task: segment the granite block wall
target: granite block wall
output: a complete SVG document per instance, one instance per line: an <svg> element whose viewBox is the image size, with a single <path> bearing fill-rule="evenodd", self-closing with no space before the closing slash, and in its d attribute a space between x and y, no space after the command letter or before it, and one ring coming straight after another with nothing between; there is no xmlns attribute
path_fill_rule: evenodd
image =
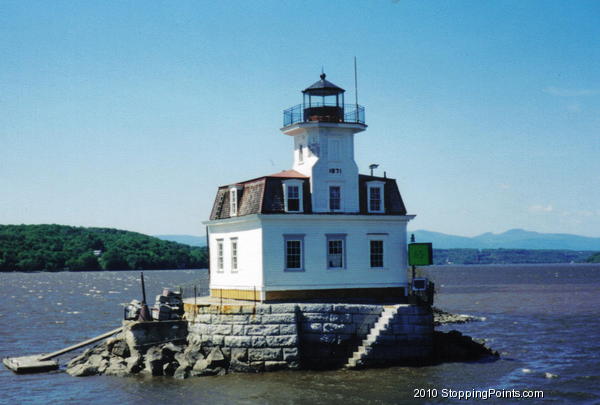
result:
<svg viewBox="0 0 600 405"><path fill-rule="evenodd" d="M195 312L185 312L188 320L188 343L199 345L205 350L219 346L225 356L240 363L240 369L247 368L257 371L281 369L314 368L336 368L344 365L363 340L380 317L384 307L380 305L351 304L307 303L258 304L254 305L198 306ZM433 319L429 310L425 308L403 305L373 347L371 364L381 364L390 360L390 356L400 359L429 356L433 331Z"/></svg>

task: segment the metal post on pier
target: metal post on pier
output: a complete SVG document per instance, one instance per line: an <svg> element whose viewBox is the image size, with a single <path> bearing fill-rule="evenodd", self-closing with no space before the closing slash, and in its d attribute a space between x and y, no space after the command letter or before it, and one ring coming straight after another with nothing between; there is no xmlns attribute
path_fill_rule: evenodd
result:
<svg viewBox="0 0 600 405"><path fill-rule="evenodd" d="M143 298L139 316L137 321L151 321L152 317L148 308L146 301L146 297L145 284L143 272L141 272L141 280L142 296Z"/></svg>

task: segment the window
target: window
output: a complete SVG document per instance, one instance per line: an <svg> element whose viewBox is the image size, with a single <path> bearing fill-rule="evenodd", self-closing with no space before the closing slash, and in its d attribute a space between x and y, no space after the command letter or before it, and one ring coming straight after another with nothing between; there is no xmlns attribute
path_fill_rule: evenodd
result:
<svg viewBox="0 0 600 405"><path fill-rule="evenodd" d="M284 261L285 259L284 268L287 271L303 271L304 261L303 247L304 243L304 235L284 235Z"/></svg>
<svg viewBox="0 0 600 405"><path fill-rule="evenodd" d="M230 189L230 216L235 216L237 215L238 205L237 192L237 188L234 188Z"/></svg>
<svg viewBox="0 0 600 405"><path fill-rule="evenodd" d="M302 253L301 255L302 247L302 242L299 240L288 240L286 246L287 251L286 252L286 268L291 269L301 269Z"/></svg>
<svg viewBox="0 0 600 405"><path fill-rule="evenodd" d="M371 213L384 213L384 182L380 181L372 181L367 183L367 196L368 200L367 204L368 212Z"/></svg>
<svg viewBox="0 0 600 405"><path fill-rule="evenodd" d="M223 240L218 238L217 243L217 271L222 272L224 268L224 251Z"/></svg>
<svg viewBox="0 0 600 405"><path fill-rule="evenodd" d="M340 269L345 268L345 242L346 234L330 234L326 235L327 239L327 268L332 269Z"/></svg>
<svg viewBox="0 0 600 405"><path fill-rule="evenodd" d="M302 200L303 196L302 189L303 180L290 179L283 182L284 194L284 210L287 212L303 212L303 204Z"/></svg>
<svg viewBox="0 0 600 405"><path fill-rule="evenodd" d="M370 240L370 268L380 268L384 267L384 247L383 240Z"/></svg>
<svg viewBox="0 0 600 405"><path fill-rule="evenodd" d="M369 187L369 210L372 211L380 211L381 209L381 189L378 187Z"/></svg>
<svg viewBox="0 0 600 405"><path fill-rule="evenodd" d="M329 189L329 208L331 211L340 210L341 208L341 187L339 186L330 186Z"/></svg>
<svg viewBox="0 0 600 405"><path fill-rule="evenodd" d="M237 272L238 270L238 239L236 238L231 238L231 271L233 272Z"/></svg>
<svg viewBox="0 0 600 405"><path fill-rule="evenodd" d="M299 162L302 163L304 159L303 146L304 145L300 145L299 148Z"/></svg>
<svg viewBox="0 0 600 405"><path fill-rule="evenodd" d="M287 210L290 211L299 211L299 187L297 186L293 186L289 185L287 189Z"/></svg>

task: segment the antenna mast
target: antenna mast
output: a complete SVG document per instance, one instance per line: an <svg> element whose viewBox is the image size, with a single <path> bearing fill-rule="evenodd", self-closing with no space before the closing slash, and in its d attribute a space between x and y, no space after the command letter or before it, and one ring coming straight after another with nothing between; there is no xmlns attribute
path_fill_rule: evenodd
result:
<svg viewBox="0 0 600 405"><path fill-rule="evenodd" d="M355 55L354 60L354 69L355 99L355 106L356 122L360 121L359 120L358 98L357 81L357 59Z"/></svg>

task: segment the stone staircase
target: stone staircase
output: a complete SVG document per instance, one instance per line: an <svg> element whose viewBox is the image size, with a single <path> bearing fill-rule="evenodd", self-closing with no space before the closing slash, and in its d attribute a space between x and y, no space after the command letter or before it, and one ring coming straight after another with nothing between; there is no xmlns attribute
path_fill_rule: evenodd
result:
<svg viewBox="0 0 600 405"><path fill-rule="evenodd" d="M372 346L377 340L381 333L387 329L391 321L397 313L400 306L398 305L394 305L392 306L385 306L378 321L376 322L360 345L347 362L345 366L347 368L355 368L361 365L363 361L368 355L372 348Z"/></svg>

